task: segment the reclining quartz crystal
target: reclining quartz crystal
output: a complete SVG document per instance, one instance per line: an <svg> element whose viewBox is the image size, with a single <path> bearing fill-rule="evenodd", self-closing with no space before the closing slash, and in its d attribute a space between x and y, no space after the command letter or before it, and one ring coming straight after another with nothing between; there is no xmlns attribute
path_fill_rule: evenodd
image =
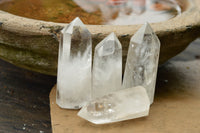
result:
<svg viewBox="0 0 200 133"><path fill-rule="evenodd" d="M150 102L146 91L143 87L139 86L137 87L136 87L125 89L120 90L103 96L103 97L95 99L90 102L79 111L78 116L79 116L95 124L103 124L116 122L126 120L142 117L146 116L149 114L149 110Z"/></svg>

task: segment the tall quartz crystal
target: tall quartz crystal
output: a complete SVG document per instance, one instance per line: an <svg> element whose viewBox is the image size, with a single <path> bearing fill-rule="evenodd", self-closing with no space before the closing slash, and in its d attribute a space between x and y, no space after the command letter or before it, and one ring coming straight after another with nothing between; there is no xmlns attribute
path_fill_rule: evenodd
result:
<svg viewBox="0 0 200 133"><path fill-rule="evenodd" d="M57 82L57 92L56 101L58 105L62 108L74 109L78 109L84 105L87 101L91 99L91 74L92 52L92 48L91 35L89 31L88 31L86 27L79 18L76 18L67 26L61 31L61 41L59 47L58 67Z"/></svg>
<svg viewBox="0 0 200 133"><path fill-rule="evenodd" d="M140 86L136 87L119 90L115 92L108 94L104 96L91 101L79 111L78 116L79 116L95 124L103 124L115 122L132 119L147 116L149 113L150 102L146 91L145 88L144 88Z"/></svg>
<svg viewBox="0 0 200 133"><path fill-rule="evenodd" d="M96 98L102 96L106 94L117 90L121 88L122 76L122 49L121 44L118 39L114 33L112 33L108 36L96 46L94 55L93 72L93 83L92 94L93 98Z"/></svg>
<svg viewBox="0 0 200 133"><path fill-rule="evenodd" d="M151 27L147 22L145 25L141 27L137 33L132 37L130 43L127 58L123 82L123 86L124 88L128 88L136 86L143 86L147 91L151 103L153 103L155 88L156 79L157 75L157 70L159 57L160 47L160 42L158 38L154 32L153 31Z"/></svg>

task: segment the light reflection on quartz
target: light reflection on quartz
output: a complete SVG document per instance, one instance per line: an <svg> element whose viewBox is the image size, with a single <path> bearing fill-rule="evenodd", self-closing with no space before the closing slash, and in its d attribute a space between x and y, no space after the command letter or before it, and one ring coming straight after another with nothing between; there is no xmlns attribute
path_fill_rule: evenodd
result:
<svg viewBox="0 0 200 133"><path fill-rule="evenodd" d="M100 10L103 16L104 20L104 24L119 25L141 24L147 21L151 23L165 21L172 18L181 13L181 9L177 2L174 0L74 0L81 8L90 13Z"/></svg>

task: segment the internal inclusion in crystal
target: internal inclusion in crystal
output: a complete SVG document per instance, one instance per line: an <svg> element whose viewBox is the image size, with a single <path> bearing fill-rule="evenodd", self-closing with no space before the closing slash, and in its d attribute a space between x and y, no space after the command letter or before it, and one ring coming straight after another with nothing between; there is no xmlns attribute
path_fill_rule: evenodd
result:
<svg viewBox="0 0 200 133"><path fill-rule="evenodd" d="M83 118L95 124L103 124L121 121L131 119L147 116L149 112L150 103L153 103L155 88L159 55L160 49L160 42L159 40L148 23L147 23L139 29L131 39L130 42L127 58L122 88L101 97L98 97L90 102L79 111L78 115ZM97 54L100 50L100 56L104 51L99 49L98 45L97 47L99 51L95 51ZM113 53L111 48L109 53ZM101 89L104 87L100 86L102 87L97 89ZM107 37L106 40L111 37ZM107 53L104 54L107 55Z"/></svg>
<svg viewBox="0 0 200 133"><path fill-rule="evenodd" d="M113 32L96 46L94 55L93 78L93 94L94 96L92 101L88 103L91 99L91 74L92 52L91 34L79 18L74 19L67 27L62 30L62 40L59 47L57 93L56 101L59 106L63 108L76 109L83 107L78 114L81 117L96 124L102 124L120 121L147 116L149 112L149 105L153 102L155 87L160 45L159 39L155 34L147 22L142 28L141 27L131 39L128 52L124 77L123 82L123 86L121 86L122 66L122 51L121 44Z"/></svg>
<svg viewBox="0 0 200 133"><path fill-rule="evenodd" d="M95 49L93 67L93 83L92 94L93 98L96 98L104 95L117 90L121 89L122 73L122 49L121 44L118 39L114 33L112 33L108 36L97 45Z"/></svg>
<svg viewBox="0 0 200 133"><path fill-rule="evenodd" d="M143 86L147 91L151 103L153 103L155 88L157 73L158 64L160 49L160 42L157 36L153 31L151 27L147 22L146 24L139 29L132 38L131 38L127 57L123 82L123 88L128 88L136 86Z"/></svg>
<svg viewBox="0 0 200 133"><path fill-rule="evenodd" d="M91 99L91 75L92 53L92 48L91 35L90 33L82 22L79 18L77 18L74 20L66 27L61 31L61 40L59 48L58 66L57 83L57 97L56 101L59 106L63 108L73 109L77 109L81 107L88 101Z"/></svg>
<svg viewBox="0 0 200 133"><path fill-rule="evenodd" d="M126 120L142 117L147 116L149 113L149 109L150 103L146 90L142 87L139 86L137 87L127 89L123 89L109 94L105 95L102 97L95 99L90 102L79 111L78 116L79 116L95 124L103 124L116 122Z"/></svg>

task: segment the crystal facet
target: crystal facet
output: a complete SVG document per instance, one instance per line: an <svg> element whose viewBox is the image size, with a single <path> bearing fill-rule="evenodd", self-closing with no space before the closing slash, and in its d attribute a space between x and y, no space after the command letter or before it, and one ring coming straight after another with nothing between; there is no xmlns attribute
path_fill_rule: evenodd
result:
<svg viewBox="0 0 200 133"><path fill-rule="evenodd" d="M85 103L91 99L91 74L92 52L92 48L91 35L89 31L88 31L86 27L79 18L76 18L66 27L61 31L61 40L59 48L58 66L57 83L57 97L56 101L59 106L63 108L76 109L82 107Z"/></svg>
<svg viewBox="0 0 200 133"><path fill-rule="evenodd" d="M93 98L101 97L102 96L109 93L117 90L121 88L122 76L122 49L121 44L118 39L114 33L112 33L108 36L96 46L95 51L94 57L93 72L93 83L92 94Z"/></svg>
<svg viewBox="0 0 200 133"><path fill-rule="evenodd" d="M131 119L147 116L149 114L149 110L150 102L146 91L144 87L139 86L137 87L136 87L125 89L120 90L106 95L100 98L98 98L90 102L79 111L78 116L79 116L95 124L103 124L121 121Z"/></svg>
<svg viewBox="0 0 200 133"><path fill-rule="evenodd" d="M143 86L147 91L151 103L153 103L155 88L156 79L157 75L157 70L159 57L160 47L160 42L158 38L154 32L153 31L151 27L147 22L145 25L141 27L137 33L132 37L130 43L127 58L123 82L123 86L124 88L128 88L136 86Z"/></svg>

